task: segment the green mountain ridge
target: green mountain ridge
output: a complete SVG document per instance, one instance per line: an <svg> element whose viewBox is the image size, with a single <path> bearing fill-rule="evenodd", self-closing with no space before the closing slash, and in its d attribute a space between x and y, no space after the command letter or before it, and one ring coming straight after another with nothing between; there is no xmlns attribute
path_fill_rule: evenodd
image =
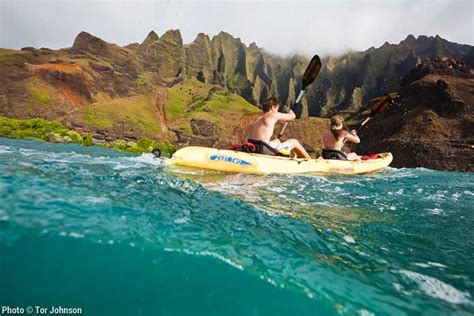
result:
<svg viewBox="0 0 474 316"><path fill-rule="evenodd" d="M200 32L194 41L188 44L184 44L179 30L169 30L160 37L152 30L141 44L135 43L122 47L104 41L86 32L81 32L76 38L71 48L59 50L70 54L71 57L88 59L92 62L99 58L101 63L91 65L101 71L113 69L116 81L122 76L127 80L136 80L142 73L157 73L163 78L195 78L205 83L220 85L245 98L250 103L259 107L269 95L278 95L285 106L292 104L300 87L300 79L308 61L307 57L299 55L284 58L267 52L253 43L247 46L238 38L222 31L212 38ZM329 57L323 58L323 67L318 80L308 88L307 97L303 99L303 115L322 116L341 110L357 110L373 98L384 93L398 90L400 86L400 78L424 59L436 56L444 56L471 63L474 55L472 46L453 43L447 41L438 36L432 37L410 35L398 44L386 43L378 48L372 47L363 52L350 52L338 58ZM115 90L116 94L123 97L133 92L116 82L110 90Z"/></svg>
<svg viewBox="0 0 474 316"><path fill-rule="evenodd" d="M198 34L195 41L184 45L179 30L169 30L161 38L152 31L136 51L147 61L145 70L159 73L164 77L193 77L206 83L221 85L242 96L250 103L259 107L270 94L279 96L283 104L287 106L292 104L300 87L300 78L309 59L304 56L296 55L285 58L269 53L253 44L247 46L238 39L223 31L211 38L203 33ZM452 43L438 36L432 37L410 35L398 44L386 43L378 48L372 47L363 52L350 52L338 58L327 57L323 59L323 69L316 83L308 88L307 97L303 99L303 115L322 116L341 110L358 110L371 99L379 95L399 89L401 77L425 59L437 56L444 56L467 62L473 55L472 46Z"/></svg>

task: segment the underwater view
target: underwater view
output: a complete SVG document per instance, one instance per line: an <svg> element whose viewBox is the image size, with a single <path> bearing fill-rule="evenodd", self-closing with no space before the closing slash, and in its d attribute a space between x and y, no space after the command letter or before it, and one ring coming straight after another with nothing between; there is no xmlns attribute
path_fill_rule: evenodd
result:
<svg viewBox="0 0 474 316"><path fill-rule="evenodd" d="M440 172L424 169L389 168L382 172L361 176L283 175L262 176L225 174L165 166L165 161L156 159L150 154L126 154L95 146L89 147L0 138L0 305L80 308L85 315L411 315L419 314L442 315L450 314L467 315L474 313L474 213L474 175L470 173Z"/></svg>

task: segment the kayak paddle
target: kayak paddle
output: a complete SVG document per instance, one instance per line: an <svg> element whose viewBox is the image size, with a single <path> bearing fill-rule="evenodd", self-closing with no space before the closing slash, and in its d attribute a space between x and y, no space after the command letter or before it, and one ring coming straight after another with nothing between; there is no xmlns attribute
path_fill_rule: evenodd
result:
<svg viewBox="0 0 474 316"><path fill-rule="evenodd" d="M370 113L368 117L360 124L360 127L364 126L368 121L376 115L376 114L381 113L388 109L391 105L395 103L394 99L399 97L398 93L386 93L386 94L371 100ZM346 140L342 141L345 145L346 141Z"/></svg>
<svg viewBox="0 0 474 316"><path fill-rule="evenodd" d="M303 75L302 82L302 87L297 98L294 104L290 109L294 111L297 105L300 101L304 94L306 87L310 85L316 78L321 68L321 61L318 55L314 55L307 67ZM280 139L284 132L289 122L285 122L284 126L276 138Z"/></svg>
<svg viewBox="0 0 474 316"><path fill-rule="evenodd" d="M361 126L363 126L374 116L379 113L383 112L390 107L390 105L394 103L393 99L397 98L399 94L395 93L387 93L382 96L379 97L372 100L371 101L370 115L361 123Z"/></svg>

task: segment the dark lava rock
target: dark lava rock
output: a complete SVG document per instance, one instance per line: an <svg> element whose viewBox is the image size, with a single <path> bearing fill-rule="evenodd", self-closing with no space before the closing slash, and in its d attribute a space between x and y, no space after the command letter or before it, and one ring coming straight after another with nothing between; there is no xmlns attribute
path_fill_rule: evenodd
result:
<svg viewBox="0 0 474 316"><path fill-rule="evenodd" d="M461 63L447 59L439 59L445 62L440 69L433 66L432 59L416 68L407 75L407 85L399 92L400 96L397 105L393 105L385 112L374 117L370 122L358 131L363 142L355 148L360 154L388 151L392 152L394 158L392 166L397 167L423 167L440 170L463 171L474 171L474 74L465 72L466 67ZM425 73L424 69L429 69L428 73L422 76L414 76L415 73ZM461 65L460 69L456 69L453 65Z"/></svg>

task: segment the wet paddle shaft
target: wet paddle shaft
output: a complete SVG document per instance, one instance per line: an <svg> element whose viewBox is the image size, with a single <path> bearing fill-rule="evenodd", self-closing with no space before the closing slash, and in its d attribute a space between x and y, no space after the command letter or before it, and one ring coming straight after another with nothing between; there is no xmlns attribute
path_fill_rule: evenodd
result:
<svg viewBox="0 0 474 316"><path fill-rule="evenodd" d="M316 78L321 68L321 61L318 55L314 55L306 69L303 75L302 82L302 87L296 100L294 105L291 108L291 110L294 110L300 101L304 94L306 87L310 85ZM284 132L288 124L286 121L284 125L277 137L280 139Z"/></svg>

